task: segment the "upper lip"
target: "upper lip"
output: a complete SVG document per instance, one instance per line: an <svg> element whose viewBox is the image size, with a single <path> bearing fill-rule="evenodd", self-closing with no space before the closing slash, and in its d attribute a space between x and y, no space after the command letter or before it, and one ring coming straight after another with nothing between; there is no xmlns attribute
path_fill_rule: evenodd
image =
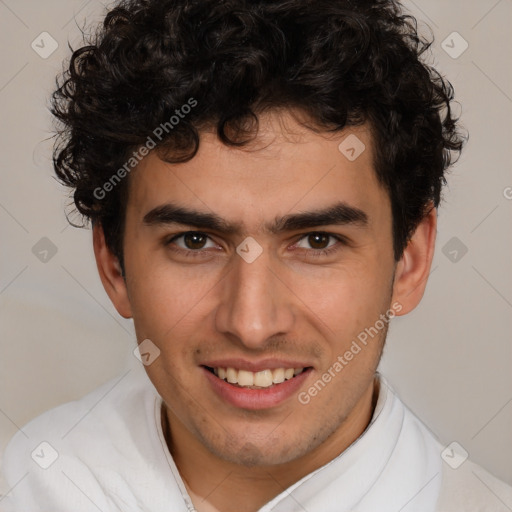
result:
<svg viewBox="0 0 512 512"><path fill-rule="evenodd" d="M296 360L270 358L257 361L253 361L237 358L230 358L228 359L220 359L208 361L200 364L202 366L206 366L212 368L232 368L254 372L262 371L267 369L288 368L306 368L312 365Z"/></svg>

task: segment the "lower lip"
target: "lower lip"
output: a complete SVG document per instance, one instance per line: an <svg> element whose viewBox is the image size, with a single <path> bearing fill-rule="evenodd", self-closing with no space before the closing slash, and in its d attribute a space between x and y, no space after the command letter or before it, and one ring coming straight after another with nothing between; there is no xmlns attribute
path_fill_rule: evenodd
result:
<svg viewBox="0 0 512 512"><path fill-rule="evenodd" d="M275 384L267 388L254 389L238 387L227 382L219 378L204 367L201 368L216 394L230 404L238 408L257 410L271 408L277 406L289 398L297 392L303 384L312 369L308 368L298 375L291 379L278 384Z"/></svg>

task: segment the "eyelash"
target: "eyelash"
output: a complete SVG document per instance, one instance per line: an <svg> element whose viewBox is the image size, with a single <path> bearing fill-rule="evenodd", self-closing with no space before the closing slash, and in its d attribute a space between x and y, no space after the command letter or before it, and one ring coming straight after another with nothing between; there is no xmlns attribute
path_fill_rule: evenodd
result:
<svg viewBox="0 0 512 512"><path fill-rule="evenodd" d="M296 244L311 235L325 235L336 240L340 243L324 249L308 249L308 256L318 257L330 255L340 250L340 245L347 245L347 240L343 236L327 232L319 231L315 231L304 234L297 240ZM172 236L171 238L164 242L165 246L170 248L171 251L184 255L187 257L202 257L205 251L200 249L194 250L177 248L171 245L174 241L188 234L192 234L192 233L204 235L211 239L211 238L207 233L196 231L185 231Z"/></svg>

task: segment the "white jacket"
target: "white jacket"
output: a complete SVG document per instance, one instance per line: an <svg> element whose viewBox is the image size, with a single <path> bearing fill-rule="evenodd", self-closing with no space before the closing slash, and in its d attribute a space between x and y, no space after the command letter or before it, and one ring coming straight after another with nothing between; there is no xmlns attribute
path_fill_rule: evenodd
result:
<svg viewBox="0 0 512 512"><path fill-rule="evenodd" d="M97 389L80 400L68 403L46 412L31 422L15 435L4 453L3 472L10 492L0 499L0 512L163 512L192 512L194 508L164 439L160 422L161 399L142 369L133 370ZM380 393L371 423L360 437L340 455L324 466L307 475L261 508L258 512L512 512L512 488L469 460L464 461L455 449L443 447L421 421L400 401L383 376L379 375Z"/></svg>

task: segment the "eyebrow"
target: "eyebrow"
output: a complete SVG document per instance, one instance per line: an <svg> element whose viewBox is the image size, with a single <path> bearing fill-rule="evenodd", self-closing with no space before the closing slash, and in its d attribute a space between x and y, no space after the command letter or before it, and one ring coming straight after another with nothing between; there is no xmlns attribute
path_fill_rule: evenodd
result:
<svg viewBox="0 0 512 512"><path fill-rule="evenodd" d="M358 227L367 227L369 223L369 216L362 210L342 202L339 202L324 209L288 214L264 225L264 231L275 234L327 225L350 225ZM216 214L203 212L169 203L154 208L144 215L143 224L147 226L162 226L176 224L191 226L198 229L206 229L228 235L235 235L243 233L243 225L239 223L230 223Z"/></svg>

